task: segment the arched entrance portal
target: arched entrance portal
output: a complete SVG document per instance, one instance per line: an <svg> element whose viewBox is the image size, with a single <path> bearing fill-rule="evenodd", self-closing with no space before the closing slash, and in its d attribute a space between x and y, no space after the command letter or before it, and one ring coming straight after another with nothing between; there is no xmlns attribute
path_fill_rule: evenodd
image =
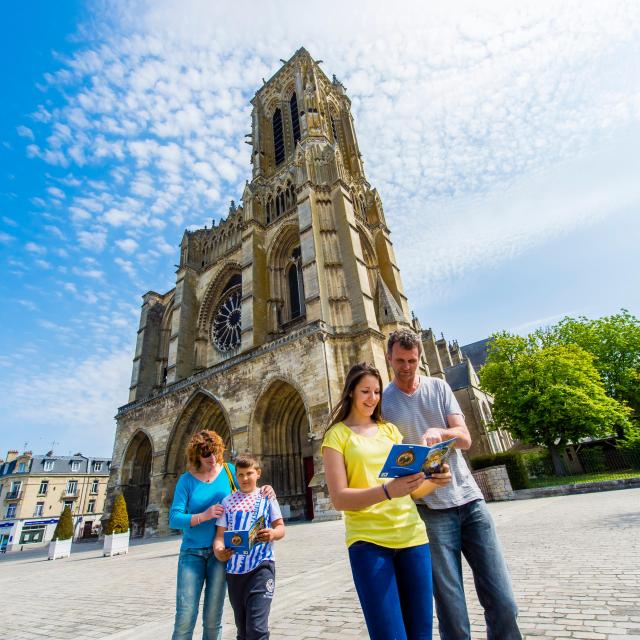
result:
<svg viewBox="0 0 640 640"><path fill-rule="evenodd" d="M209 430L217 432L225 442L225 459L230 459L232 450L232 442L230 426L224 410L218 400L211 394L202 389L192 395L175 424L170 438L165 461L165 479L163 495L163 503L168 509L172 503L174 488L178 478L186 469L186 460L185 455L188 442L194 433L201 430Z"/></svg>
<svg viewBox="0 0 640 640"><path fill-rule="evenodd" d="M263 465L262 483L273 485L286 518L289 508L291 519L313 519L313 508L312 491L307 487L314 473L312 448L308 437L309 425L305 405L300 395L293 386L283 381L275 381L263 394L257 404L253 427L255 452L260 454Z"/></svg>
<svg viewBox="0 0 640 640"><path fill-rule="evenodd" d="M125 499L130 522L132 538L144 536L147 503L148 504L152 458L152 448L150 440L147 435L139 430L131 440L127 448L122 467L121 486L123 495Z"/></svg>

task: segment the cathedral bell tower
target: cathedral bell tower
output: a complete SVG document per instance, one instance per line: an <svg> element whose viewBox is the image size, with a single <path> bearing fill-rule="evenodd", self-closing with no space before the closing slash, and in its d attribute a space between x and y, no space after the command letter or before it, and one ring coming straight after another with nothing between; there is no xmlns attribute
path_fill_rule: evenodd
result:
<svg viewBox="0 0 640 640"><path fill-rule="evenodd" d="M252 101L252 131L248 136L252 149L253 176L243 195L244 213L243 256L242 350L248 349L273 339L300 324L322 321L336 333L371 330L386 334L401 324L408 324L409 313L380 199L366 178L345 87L334 77L331 81L302 47L256 94Z"/></svg>

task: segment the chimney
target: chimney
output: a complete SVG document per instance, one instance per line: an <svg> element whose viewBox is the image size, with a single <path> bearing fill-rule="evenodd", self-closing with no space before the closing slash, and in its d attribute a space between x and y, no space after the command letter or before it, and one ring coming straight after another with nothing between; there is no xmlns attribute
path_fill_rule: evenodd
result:
<svg viewBox="0 0 640 640"><path fill-rule="evenodd" d="M9 450L7 453L5 463L9 463L15 460L18 456L18 450Z"/></svg>

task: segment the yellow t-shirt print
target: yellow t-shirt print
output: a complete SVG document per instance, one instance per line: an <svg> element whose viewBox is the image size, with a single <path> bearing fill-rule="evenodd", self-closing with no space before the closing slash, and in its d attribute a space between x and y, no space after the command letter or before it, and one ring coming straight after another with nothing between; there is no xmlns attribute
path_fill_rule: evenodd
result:
<svg viewBox="0 0 640 640"><path fill-rule="evenodd" d="M363 541L391 548L405 548L428 543L425 527L410 496L386 500L359 511L344 511L347 547L357 541ZM344 458L349 488L368 488L384 482L378 475L386 459L393 444L402 443L402 436L398 429L390 423L380 423L377 435L370 437L362 436L355 433L344 423L338 423L329 430L324 439L322 446L331 448L341 453Z"/></svg>

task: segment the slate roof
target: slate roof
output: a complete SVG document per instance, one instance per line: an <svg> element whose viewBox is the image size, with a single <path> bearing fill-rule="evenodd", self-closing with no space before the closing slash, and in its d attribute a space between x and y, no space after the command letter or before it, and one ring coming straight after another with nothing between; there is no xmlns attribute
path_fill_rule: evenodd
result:
<svg viewBox="0 0 640 640"><path fill-rule="evenodd" d="M487 357L488 346L491 338L486 338L484 339L461 347L461 350L464 357L470 360L476 372L485 364Z"/></svg>
<svg viewBox="0 0 640 640"><path fill-rule="evenodd" d="M45 475L58 475L89 474L108 475L110 471L111 458L86 457L81 455L68 456L48 455L36 455L31 458L30 468L23 474ZM17 459L9 463L5 463L0 466L0 475L4 476L17 473L16 468ZM98 462L102 463L102 467L100 471L93 471L93 462ZM53 467L49 470L45 470L45 461L53 461ZM79 462L78 470L72 470L72 462Z"/></svg>
<svg viewBox="0 0 640 640"><path fill-rule="evenodd" d="M445 369L445 375L446 381L454 391L471 386L468 366L466 360L460 363Z"/></svg>

